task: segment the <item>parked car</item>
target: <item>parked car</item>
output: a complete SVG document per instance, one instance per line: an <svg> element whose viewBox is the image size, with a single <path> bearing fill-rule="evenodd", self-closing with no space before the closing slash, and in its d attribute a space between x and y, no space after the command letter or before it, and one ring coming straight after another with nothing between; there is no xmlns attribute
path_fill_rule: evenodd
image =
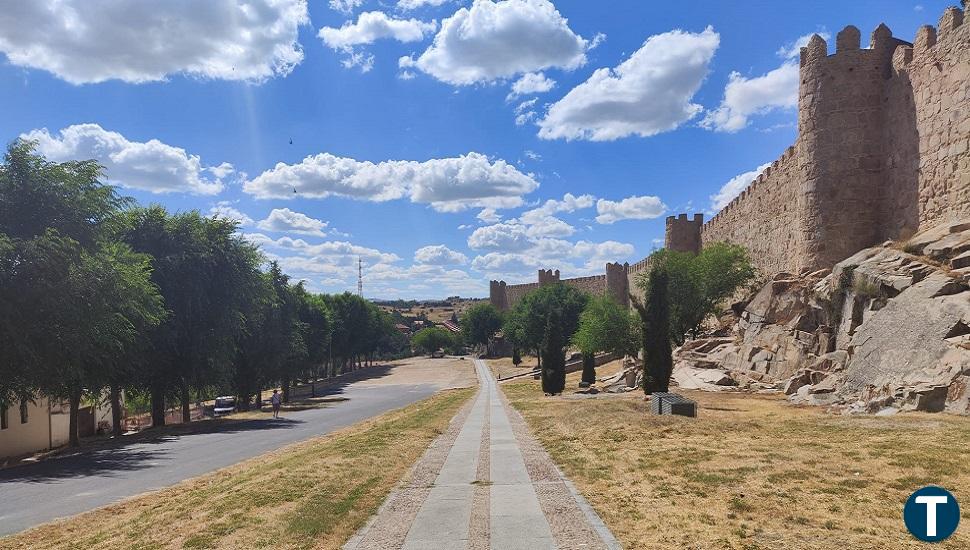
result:
<svg viewBox="0 0 970 550"><path fill-rule="evenodd" d="M431 355L432 358L443 358L445 357L445 353L441 350L436 350L438 351L434 351Z"/></svg>
<svg viewBox="0 0 970 550"><path fill-rule="evenodd" d="M221 396L216 398L213 413L217 417L233 413L236 409L236 396Z"/></svg>

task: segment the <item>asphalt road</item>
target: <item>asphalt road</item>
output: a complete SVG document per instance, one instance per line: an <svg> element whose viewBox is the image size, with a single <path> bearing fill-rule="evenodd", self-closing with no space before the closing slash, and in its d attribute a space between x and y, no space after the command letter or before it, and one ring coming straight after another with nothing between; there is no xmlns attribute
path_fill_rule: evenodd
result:
<svg viewBox="0 0 970 550"><path fill-rule="evenodd" d="M184 435L170 435L116 447L91 451L0 471L0 536L14 533L46 522L80 513L142 493L167 487L183 480L222 468L289 444L336 430L390 410L402 407L432 395L439 388L434 384L372 385L352 384L328 390L326 394L350 398L326 408L287 412L281 420L254 420L229 423L200 423L198 431Z"/></svg>

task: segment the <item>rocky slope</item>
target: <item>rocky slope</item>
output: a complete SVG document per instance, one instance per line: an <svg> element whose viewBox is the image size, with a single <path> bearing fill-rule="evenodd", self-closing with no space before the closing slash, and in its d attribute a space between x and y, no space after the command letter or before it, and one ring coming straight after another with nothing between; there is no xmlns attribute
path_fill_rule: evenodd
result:
<svg viewBox="0 0 970 550"><path fill-rule="evenodd" d="M829 270L796 275L779 273L746 303L736 304L734 319L716 336L690 341L677 351L674 379L683 387L782 390L796 403L826 405L850 412L892 412L893 408L970 413L970 253L970 221L942 225L920 233L901 245L890 243L860 251Z"/></svg>

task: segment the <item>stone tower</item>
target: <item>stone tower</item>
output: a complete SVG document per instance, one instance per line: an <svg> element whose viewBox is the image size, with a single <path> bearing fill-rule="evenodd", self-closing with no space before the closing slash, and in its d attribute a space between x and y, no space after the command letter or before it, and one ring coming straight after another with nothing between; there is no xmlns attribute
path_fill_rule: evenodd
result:
<svg viewBox="0 0 970 550"><path fill-rule="evenodd" d="M497 310L504 311L509 308L507 293L507 285L505 281L492 280L490 283L490 302Z"/></svg>
<svg viewBox="0 0 970 550"><path fill-rule="evenodd" d="M607 263L605 275L606 281L606 292L610 296L618 303L629 308L629 279L628 274L629 268L629 264Z"/></svg>
<svg viewBox="0 0 970 550"><path fill-rule="evenodd" d="M703 214L695 214L693 219L689 219L687 214L680 214L679 217L672 216L666 217L665 247L669 250L684 252L698 253L701 248L701 228L703 225Z"/></svg>
<svg viewBox="0 0 970 550"><path fill-rule="evenodd" d="M797 148L801 186L798 200L801 213L798 230L800 268L813 269L830 266L855 252L880 241L879 201L884 180L884 144L883 87L892 72L892 55L897 45L906 43L892 37L891 31L883 24L872 33L869 49L860 49L860 32L855 26L847 26L837 34L835 54L830 56L824 39L815 34L801 51Z"/></svg>
<svg viewBox="0 0 970 550"><path fill-rule="evenodd" d="M543 286L555 283L560 281L560 270L547 270L539 269L538 272L538 282L539 286Z"/></svg>

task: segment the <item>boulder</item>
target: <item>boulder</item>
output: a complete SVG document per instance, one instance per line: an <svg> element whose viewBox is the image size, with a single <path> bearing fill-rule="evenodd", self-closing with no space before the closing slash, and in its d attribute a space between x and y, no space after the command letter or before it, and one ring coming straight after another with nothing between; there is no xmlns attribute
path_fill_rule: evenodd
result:
<svg viewBox="0 0 970 550"><path fill-rule="evenodd" d="M675 377L681 386L702 389L738 388L754 392L767 388L781 388L793 403L833 406L845 412L878 413L886 408L970 413L970 220L942 224L918 234L901 246L891 243L862 250L834 266L832 270L776 275L748 299L737 302L735 325L729 333L735 337L704 338L689 342L676 352ZM730 378L738 386L725 386Z"/></svg>

